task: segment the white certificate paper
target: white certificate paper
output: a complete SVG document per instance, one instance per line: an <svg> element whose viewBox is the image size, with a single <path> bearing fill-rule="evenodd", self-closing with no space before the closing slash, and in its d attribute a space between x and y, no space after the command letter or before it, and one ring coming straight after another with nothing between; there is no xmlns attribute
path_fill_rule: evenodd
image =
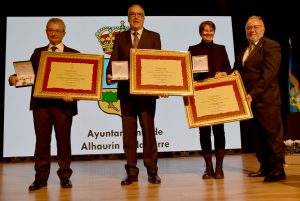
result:
<svg viewBox="0 0 300 201"><path fill-rule="evenodd" d="M215 115L224 114L232 112L237 111L239 110L238 103L235 96L233 88L231 85L227 85L229 86L220 86L218 87L205 89L196 91L194 97L197 104L196 112L197 116L201 116L200 117L204 116Z"/></svg>
<svg viewBox="0 0 300 201"><path fill-rule="evenodd" d="M209 72L208 71L208 56L206 55L200 55L196 56L192 56L193 68L193 73Z"/></svg>
<svg viewBox="0 0 300 201"><path fill-rule="evenodd" d="M91 87L91 83L93 82L92 78L93 70L93 64L78 63L64 62L52 62L51 65L51 70L49 73L49 77L47 87L50 88L61 88L62 85L65 90L72 89L85 90L89 90Z"/></svg>
<svg viewBox="0 0 300 201"><path fill-rule="evenodd" d="M150 85L154 83L161 86L183 86L184 84L183 78L181 72L182 74L182 70L181 61L175 60L165 60L159 59L161 60L155 59L156 60L146 59L142 59L141 62L141 75L143 75L141 82L142 85Z"/></svg>
<svg viewBox="0 0 300 201"><path fill-rule="evenodd" d="M128 80L129 78L128 65L128 61L112 61L112 80Z"/></svg>
<svg viewBox="0 0 300 201"><path fill-rule="evenodd" d="M35 77L32 65L33 64L29 61L16 61L18 62L13 62L13 64L18 80L15 86L18 87L29 86L33 86Z"/></svg>

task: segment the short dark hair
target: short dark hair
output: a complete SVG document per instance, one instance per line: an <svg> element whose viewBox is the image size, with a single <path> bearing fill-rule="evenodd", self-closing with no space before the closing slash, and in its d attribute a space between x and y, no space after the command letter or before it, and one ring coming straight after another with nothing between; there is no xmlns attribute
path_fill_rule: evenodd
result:
<svg viewBox="0 0 300 201"><path fill-rule="evenodd" d="M199 26L199 33L201 33L204 29L205 26L208 25L213 28L213 29L215 32L216 28L215 24L211 21L203 21Z"/></svg>

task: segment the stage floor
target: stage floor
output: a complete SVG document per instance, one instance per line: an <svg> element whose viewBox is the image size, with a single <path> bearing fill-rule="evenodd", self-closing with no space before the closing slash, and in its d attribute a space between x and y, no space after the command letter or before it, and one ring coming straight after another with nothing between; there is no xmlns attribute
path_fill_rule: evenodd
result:
<svg viewBox="0 0 300 201"><path fill-rule="evenodd" d="M124 168L125 160L102 160L74 161L71 166L73 170L73 174L71 178L74 187L70 189L64 189L60 188L59 180L56 174L57 166L56 162L51 162L51 173L48 182L48 186L33 192L28 192L28 187L34 180L34 162L6 162L0 163L0 201L112 201L206 201L210 200L219 201L225 200L230 201L300 201L300 155L296 154L288 157L286 168L287 180L274 183L266 183L262 182L263 178L248 178L247 173L258 170L258 164L254 154L233 154L225 156L224 163L224 170L225 178L222 180L211 179L207 180L202 180L202 174L204 170L204 159L200 156L164 158L159 158L159 175L163 181L160 185L156 185L148 183L146 170L141 159L138 163L140 170L139 181L128 186L121 186L120 183L125 174Z"/></svg>

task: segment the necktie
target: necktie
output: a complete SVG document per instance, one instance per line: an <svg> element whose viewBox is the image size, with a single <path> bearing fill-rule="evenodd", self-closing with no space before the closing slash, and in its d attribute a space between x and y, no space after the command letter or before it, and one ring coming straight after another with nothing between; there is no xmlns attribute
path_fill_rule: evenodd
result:
<svg viewBox="0 0 300 201"><path fill-rule="evenodd" d="M255 47L255 44L254 43L250 45L249 48L249 53L248 56L250 54Z"/></svg>
<svg viewBox="0 0 300 201"><path fill-rule="evenodd" d="M51 49L53 53L54 51L55 53L56 49L59 49L55 46L52 46Z"/></svg>
<svg viewBox="0 0 300 201"><path fill-rule="evenodd" d="M255 47L255 44L251 44L246 50L243 57L243 65L245 61L248 57L252 51Z"/></svg>
<svg viewBox="0 0 300 201"><path fill-rule="evenodd" d="M137 48L138 46L139 40L138 36L140 34L138 32L135 32L133 33L134 37L133 44L133 48Z"/></svg>

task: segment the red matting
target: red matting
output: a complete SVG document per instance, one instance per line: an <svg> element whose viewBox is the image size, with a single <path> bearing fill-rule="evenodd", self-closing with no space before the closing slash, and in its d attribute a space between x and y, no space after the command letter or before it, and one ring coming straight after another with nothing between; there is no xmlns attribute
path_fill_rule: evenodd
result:
<svg viewBox="0 0 300 201"><path fill-rule="evenodd" d="M165 89L165 88L174 90L178 90L180 91L188 89L188 83L187 76L188 72L186 70L186 62L185 57L171 56L167 56L147 55L137 55L136 58L136 88L144 90L149 89ZM181 62L183 82L183 85L181 86L159 85L160 86L156 85L152 84L153 85L147 84L149 85L142 85L141 82L141 60L144 59L151 60L149 59L156 60L177 60Z"/></svg>
<svg viewBox="0 0 300 201"><path fill-rule="evenodd" d="M237 101L239 110L235 111L217 114L201 116L197 116L196 109L195 100L194 96L190 96L188 97L191 105L191 109L194 121L201 121L209 119L213 119L222 117L231 116L241 115L245 113L245 111L244 109L241 101L242 99L240 96L235 80L229 80L231 81L227 81L218 83L207 84L209 85L197 86L195 88L195 94L196 92L196 91L201 90L212 88L220 87L225 86L230 86L230 84L233 88L234 93Z"/></svg>

